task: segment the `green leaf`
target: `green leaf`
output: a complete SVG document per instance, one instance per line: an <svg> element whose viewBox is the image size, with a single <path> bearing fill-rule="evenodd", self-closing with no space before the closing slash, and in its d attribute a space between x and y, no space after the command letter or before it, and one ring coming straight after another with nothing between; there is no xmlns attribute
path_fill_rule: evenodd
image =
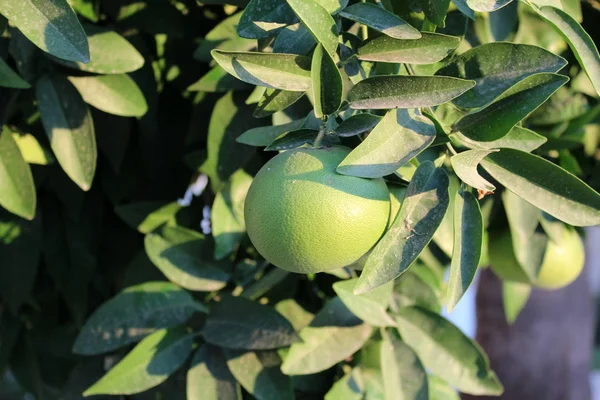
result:
<svg viewBox="0 0 600 400"><path fill-rule="evenodd" d="M74 12L65 0L24 0L16 2L8 0L0 1L0 13L10 20L30 41L43 50L59 58L72 61L86 63L90 61L90 51L85 33Z"/></svg>
<svg viewBox="0 0 600 400"><path fill-rule="evenodd" d="M460 10L459 3L475 11L482 12L491 12L499 9L507 5L514 0L454 0L457 4L457 6Z"/></svg>
<svg viewBox="0 0 600 400"><path fill-rule="evenodd" d="M290 106L304 96L305 92L293 91L287 91L267 88L259 101L253 114L254 118L262 118L283 110Z"/></svg>
<svg viewBox="0 0 600 400"><path fill-rule="evenodd" d="M337 167L337 172L346 175L350 175L368 178L382 177L393 173L400 167L427 148L435 140L436 132L434 124L417 109L399 109L389 111L363 142L356 147Z"/></svg>
<svg viewBox="0 0 600 400"><path fill-rule="evenodd" d="M473 281L479 265L482 253L483 238L484 230L483 219L478 201L474 195L469 191L459 190L455 198L454 205L454 246L452 256L445 303L449 312L453 310L469 287Z"/></svg>
<svg viewBox="0 0 600 400"><path fill-rule="evenodd" d="M542 104L555 92L568 81L568 77L551 73L540 73L528 76L507 90L492 103L484 108L466 115L453 124L452 128L453 132L459 131L468 138L478 141L491 141L499 139L506 135L518 122L525 118Z"/></svg>
<svg viewBox="0 0 600 400"><path fill-rule="evenodd" d="M495 186L480 175L477 168L483 159L488 155L499 150L468 150L451 157L451 163L455 173L463 182L474 188L487 192L492 192L496 189Z"/></svg>
<svg viewBox="0 0 600 400"><path fill-rule="evenodd" d="M547 235L537 230L542 216L541 210L509 191L503 191L502 196L503 204L508 221L512 240L512 248L517 261L527 276L526 281L534 281L537 276L543 261L548 241Z"/></svg>
<svg viewBox="0 0 600 400"><path fill-rule="evenodd" d="M311 33L306 26L301 23L297 23L286 27L279 32L273 44L273 53L287 53L304 55L310 52L311 49L315 46L316 42Z"/></svg>
<svg viewBox="0 0 600 400"><path fill-rule="evenodd" d="M324 400L362 400L364 391L360 369L358 367L353 369L332 385L331 389L325 394Z"/></svg>
<svg viewBox="0 0 600 400"><path fill-rule="evenodd" d="M98 22L99 18L95 11L96 5L94 0L67 0L73 9L80 15L84 17L93 22Z"/></svg>
<svg viewBox="0 0 600 400"><path fill-rule="evenodd" d="M557 31L568 43L580 64L587 74L591 81L598 95L600 95L600 56L597 47L592 39L576 20L575 20L566 12L557 8L549 6L545 6L537 10L540 15L554 27Z"/></svg>
<svg viewBox="0 0 600 400"><path fill-rule="evenodd" d="M432 162L426 161L419 165L408 187L404 200L401 205L398 215L391 226L371 252L368 258L358 283L354 290L355 294L365 293L394 279L407 270L430 241L441 222L450 202L448 193L449 179L443 169L435 167Z"/></svg>
<svg viewBox="0 0 600 400"><path fill-rule="evenodd" d="M289 54L284 54L249 52L227 52L219 50L213 50L211 53L216 62L229 73L239 79L245 82L253 85L264 86L269 88L293 91L304 91L310 88L311 84L310 63L310 59L304 56Z"/></svg>
<svg viewBox="0 0 600 400"><path fill-rule="evenodd" d="M145 391L162 383L184 363L193 350L193 335L188 334L186 327L177 327L157 331L141 341L134 349L97 382L84 392L84 396L103 394L133 394Z"/></svg>
<svg viewBox="0 0 600 400"><path fill-rule="evenodd" d="M36 95L43 125L50 141L51 147L59 163L70 179L78 185L82 190L87 191L90 187L95 174L97 158L97 150L93 123L90 111L81 96L70 82L62 77L51 78L43 77L36 83Z"/></svg>
<svg viewBox="0 0 600 400"><path fill-rule="evenodd" d="M36 137L28 133L20 133L12 132L13 138L19 148L24 160L29 164L48 165L54 163L55 160L50 150L44 146L42 146Z"/></svg>
<svg viewBox="0 0 600 400"><path fill-rule="evenodd" d="M442 104L457 97L474 86L476 82L448 77L408 76L380 76L365 79L354 86L348 94L348 100L352 109L379 109L424 107Z"/></svg>
<svg viewBox="0 0 600 400"><path fill-rule="evenodd" d="M518 196L555 217L574 226L590 226L600 224L600 195L578 178L552 163L538 156L512 149L503 149L498 152L489 155L481 162L484 169L495 179Z"/></svg>
<svg viewBox="0 0 600 400"><path fill-rule="evenodd" d="M102 111L119 116L130 117L142 117L148 110L148 106L142 92L135 82L126 74L119 75L88 76L84 77L69 77L70 82L76 87L85 102Z"/></svg>
<svg viewBox="0 0 600 400"><path fill-rule="evenodd" d="M334 15L339 14L342 10L346 8L349 2L349 0L317 0L318 4L320 4L329 14Z"/></svg>
<svg viewBox="0 0 600 400"><path fill-rule="evenodd" d="M483 106L491 103L500 95L523 79L531 75L544 72L555 73L562 69L567 63L565 59L537 46L504 42L494 42L475 47L468 51L456 57L448 64L436 72L437 75L451 76L459 78L472 80L476 81L476 86L453 101L456 105L466 108L474 108Z"/></svg>
<svg viewBox="0 0 600 400"><path fill-rule="evenodd" d="M236 30L243 12L239 12L223 20L204 36L204 38L198 47L194 52L193 57L198 60L208 62L213 61L210 52L214 49L218 49L232 51L246 51L255 49L258 46L256 40L242 38L237 35Z"/></svg>
<svg viewBox="0 0 600 400"><path fill-rule="evenodd" d="M276 352L272 351L247 352L238 350L224 349L228 367L235 378L252 396L258 400L294 400L294 394L291 378L282 374L280 368L281 361Z"/></svg>
<svg viewBox="0 0 600 400"><path fill-rule="evenodd" d="M426 271L426 267L417 263L409 271L398 278L394 290L395 301L399 308L416 305L439 313L442 307L439 294L439 289L431 281L424 277L422 273L418 273L419 268Z"/></svg>
<svg viewBox="0 0 600 400"><path fill-rule="evenodd" d="M353 21L361 23L390 37L398 39L417 39L421 38L421 33L405 21L382 7L369 3L356 3L346 8L339 14L343 17Z"/></svg>
<svg viewBox="0 0 600 400"><path fill-rule="evenodd" d="M292 344L281 368L285 375L306 375L326 370L359 350L371 335L372 330L370 326L359 319L346 307L338 296L327 303L317 314L309 326L305 327L299 334L303 342Z"/></svg>
<svg viewBox="0 0 600 400"><path fill-rule="evenodd" d="M436 376L430 374L428 375L429 395L429 400L461 400L459 394L447 383L443 380Z"/></svg>
<svg viewBox="0 0 600 400"><path fill-rule="evenodd" d="M383 118L380 116L368 113L359 113L361 114L356 114L343 121L339 125L336 129L336 133L341 137L348 137L357 135L364 133L373 129Z"/></svg>
<svg viewBox="0 0 600 400"><path fill-rule="evenodd" d="M227 367L226 360L221 349L205 344L200 347L195 353L191 361L190 367L187 373L187 400L241 400L242 396L240 388L238 384Z"/></svg>
<svg viewBox="0 0 600 400"><path fill-rule="evenodd" d="M586 115L589 111L589 107L587 97L580 93L575 93L571 90L565 87L561 87L551 98L535 111L531 115L528 119L528 123L534 125L555 125L564 122L578 119L580 118L585 119Z"/></svg>
<svg viewBox="0 0 600 400"><path fill-rule="evenodd" d="M288 25L295 24L298 20L293 11L285 0L252 0L246 7L237 27L237 33L241 38L258 39L269 37L278 30Z"/></svg>
<svg viewBox="0 0 600 400"><path fill-rule="evenodd" d="M216 196L211 211L211 222L212 232L215 242L214 257L218 260L225 258L237 248L246 231L244 217L244 202L249 188L253 178L243 170L239 170L233 174L230 180Z"/></svg>
<svg viewBox="0 0 600 400"><path fill-rule="evenodd" d="M280 125L268 125L250 129L245 132L235 140L239 143L254 146L267 146L273 142L278 137L287 133L301 129L304 123L304 119L301 119L292 121L292 122Z"/></svg>
<svg viewBox="0 0 600 400"><path fill-rule="evenodd" d="M4 302L16 316L20 306L28 300L34 286L42 249L42 231L41 220L39 216L32 221L26 221L22 219L0 211L0 258L2 262L2 268L0 268L0 294ZM0 349L3 345L0 336Z"/></svg>
<svg viewBox="0 0 600 400"><path fill-rule="evenodd" d="M212 306L211 311L202 330L202 335L207 342L223 347L237 349L259 350L274 349L287 346L298 341L298 336L289 321L272 308L241 297L226 296L219 302Z"/></svg>
<svg viewBox="0 0 600 400"><path fill-rule="evenodd" d="M37 198L33 178L30 167L23 158L18 146L14 140L12 132L5 127L0 134L0 205L9 211L28 220L32 220L36 211Z"/></svg>
<svg viewBox="0 0 600 400"><path fill-rule="evenodd" d="M547 142L547 138L521 126L514 126L506 135L496 140L483 142L472 140L458 132L452 134L461 144L471 149L491 149L512 148L526 152L530 152L538 148Z"/></svg>
<svg viewBox="0 0 600 400"><path fill-rule="evenodd" d="M169 328L184 323L197 310L201 307L188 292L171 283L163 282L149 282L127 288L98 308L87 321L81 330L73 347L73 352L84 355L91 355L104 353L138 341L149 334L163 328Z"/></svg>
<svg viewBox="0 0 600 400"><path fill-rule="evenodd" d="M466 336L456 327L436 313L415 307L408 307L400 310L397 315L398 329L404 341L415 351L426 368L443 379L462 392L477 395L501 395L503 388L494 372L490 370L489 361L478 345Z"/></svg>
<svg viewBox="0 0 600 400"><path fill-rule="evenodd" d="M446 16L449 10L450 0L416 0L416 3L423 12L428 21L440 27L445 27Z"/></svg>
<svg viewBox="0 0 600 400"><path fill-rule="evenodd" d="M144 242L146 254L152 262L169 280L186 289L196 291L213 291L222 289L228 282L229 276L226 272L216 267L202 252L202 245L205 240L203 235L180 227L177 231L179 238L167 238L155 233L150 233L146 235Z"/></svg>
<svg viewBox="0 0 600 400"><path fill-rule="evenodd" d="M176 222L176 214L183 208L176 202L167 203L161 202L141 202L137 203L132 203L115 207L115 212L127 225L141 233L145 234L153 231L164 224L172 222Z"/></svg>
<svg viewBox="0 0 600 400"><path fill-rule="evenodd" d="M322 5L314 0L286 0L289 5L300 20L309 30L317 42L321 44L326 52L334 59L338 45L338 31L336 23L331 16L329 11L325 9Z"/></svg>
<svg viewBox="0 0 600 400"><path fill-rule="evenodd" d="M386 399L404 399L427 400L429 396L427 376L425 369L423 365L413 350L405 343L392 334L385 335L380 348L381 368L383 379Z"/></svg>
<svg viewBox="0 0 600 400"><path fill-rule="evenodd" d="M333 289L347 308L355 315L364 321L375 326L394 326L395 322L386 312L392 298L393 287L393 283L391 282L363 295L358 296L353 294L353 289L358 279L351 279L349 280L339 281L333 284Z"/></svg>
<svg viewBox="0 0 600 400"><path fill-rule="evenodd" d="M533 288L529 284L518 282L504 280L502 281L503 295L503 306L507 322L512 325L525 306Z"/></svg>
<svg viewBox="0 0 600 400"><path fill-rule="evenodd" d="M0 59L0 87L4 87L20 89L26 89L30 87L29 83L22 78L2 59Z"/></svg>
<svg viewBox="0 0 600 400"><path fill-rule="evenodd" d="M455 48L460 44L460 37L449 36L431 33L423 33L421 38L413 40L402 40L396 39L386 36L381 36L374 38L358 49L357 56L360 60L394 63L429 64L440 61L452 53ZM370 4L368 3L357 3L360 4Z"/></svg>
<svg viewBox="0 0 600 400"><path fill-rule="evenodd" d="M226 92L230 90L245 90L250 88L250 85L238 79L231 75L220 66L218 64L198 80L188 87L187 90L191 91L212 92L210 93L221 92Z"/></svg>
<svg viewBox="0 0 600 400"><path fill-rule="evenodd" d="M144 65L144 57L124 38L115 31L109 30L91 25L85 27L89 44L90 58L88 63L57 60L63 64L82 71L103 74L121 74L138 70Z"/></svg>
<svg viewBox="0 0 600 400"><path fill-rule="evenodd" d="M343 86L342 77L335 62L328 53L324 51L322 45L318 44L313 54L311 67L313 100L314 104L315 115L318 119L334 113L341 107L343 92Z"/></svg>
<svg viewBox="0 0 600 400"><path fill-rule="evenodd" d="M318 133L317 131L310 129L301 129L289 132L288 132L281 135L274 140L269 146L264 149L268 151L285 150L295 148L303 145L308 143L312 143L316 137Z"/></svg>
<svg viewBox="0 0 600 400"><path fill-rule="evenodd" d="M313 314L307 311L294 300L292 299L283 300L276 304L275 309L287 319L293 326L295 331L299 331L310 323L314 316Z"/></svg>

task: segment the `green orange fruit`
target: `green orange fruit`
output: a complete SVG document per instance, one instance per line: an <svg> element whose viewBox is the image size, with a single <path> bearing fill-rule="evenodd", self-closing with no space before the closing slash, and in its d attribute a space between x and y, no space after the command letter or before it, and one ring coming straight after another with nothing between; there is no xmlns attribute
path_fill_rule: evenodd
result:
<svg viewBox="0 0 600 400"><path fill-rule="evenodd" d="M352 264L372 248L387 228L390 210L390 195L383 179L368 179L337 174L336 167L351 152L348 148L337 146L323 149L299 149L283 152L268 161L256 175L247 194L244 210L246 228L249 236L256 249L267 261L284 270L300 273L315 273L339 268Z"/></svg>

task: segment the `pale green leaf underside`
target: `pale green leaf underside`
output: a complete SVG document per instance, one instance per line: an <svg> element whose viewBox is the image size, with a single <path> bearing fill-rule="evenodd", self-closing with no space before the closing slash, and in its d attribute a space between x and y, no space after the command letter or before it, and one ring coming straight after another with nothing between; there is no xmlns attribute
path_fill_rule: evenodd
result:
<svg viewBox="0 0 600 400"><path fill-rule="evenodd" d="M405 21L394 14L381 7L371 3L356 3L346 8L339 14L343 17L361 23L390 37L398 39L417 39L421 37L421 33Z"/></svg>
<svg viewBox="0 0 600 400"><path fill-rule="evenodd" d="M393 334L388 334L387 339L382 341L380 349L381 367L386 399L405 399L424 400L429 398L429 394L427 376L426 370L416 354L406 343L399 339Z"/></svg>
<svg viewBox="0 0 600 400"><path fill-rule="evenodd" d="M485 157L491 153L499 150L469 150L456 155L451 158L452 167L457 176L465 183L474 188L487 192L492 192L495 190L495 186L481 176L477 170L478 166Z"/></svg>
<svg viewBox="0 0 600 400"><path fill-rule="evenodd" d="M511 148L527 152L530 152L538 148L547 142L547 138L528 129L517 125L510 130L506 135L497 140L484 142L472 140L459 132L456 132L452 134L461 144L471 149L492 149Z"/></svg>
<svg viewBox="0 0 600 400"><path fill-rule="evenodd" d="M423 33L421 38L413 40L401 40L386 36L379 36L369 41L358 49L357 56L360 60L394 63L425 64L430 64L440 61L449 55L460 44L460 38L446 35L431 33Z"/></svg>
<svg viewBox="0 0 600 400"><path fill-rule="evenodd" d="M358 296L353 294L353 289L358 279L351 279L337 282L333 284L333 289L348 309L359 318L368 323L375 326L391 326L395 325L394 320L390 317L386 311L392 297L393 283L391 282L363 295Z"/></svg>

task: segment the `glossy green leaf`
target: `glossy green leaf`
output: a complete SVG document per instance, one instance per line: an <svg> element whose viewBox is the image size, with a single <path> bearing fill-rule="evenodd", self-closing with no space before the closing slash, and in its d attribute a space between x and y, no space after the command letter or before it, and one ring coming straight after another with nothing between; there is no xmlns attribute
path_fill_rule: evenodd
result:
<svg viewBox="0 0 600 400"><path fill-rule="evenodd" d="M293 104L306 94L304 92L296 91L288 91L277 89L273 89L267 88L259 101L253 114L255 118L262 118L268 116L285 109Z"/></svg>
<svg viewBox="0 0 600 400"><path fill-rule="evenodd" d="M276 138L287 133L301 129L304 123L304 119L301 119L292 121L292 122L280 125L269 125L250 129L239 136L236 140L239 143L254 146L261 146L259 147L267 146L273 142Z"/></svg>
<svg viewBox="0 0 600 400"><path fill-rule="evenodd" d="M400 167L427 148L435 140L436 132L434 124L417 109L396 109L388 112L363 142L356 147L337 167L337 172L342 174L370 178L380 177L394 173Z"/></svg>
<svg viewBox="0 0 600 400"><path fill-rule="evenodd" d="M343 93L343 86L342 77L335 62L327 52L325 52L322 45L318 44L313 54L311 67L312 83L312 90L315 114L316 118L322 118L327 115L335 113L341 106Z"/></svg>
<svg viewBox="0 0 600 400"><path fill-rule="evenodd" d="M206 62L213 61L210 52L214 49L219 49L229 51L247 51L255 49L258 46L256 40L241 38L238 35L236 30L243 12L239 12L229 17L224 19L205 35L199 46L194 52L193 57L198 60Z"/></svg>
<svg viewBox="0 0 600 400"><path fill-rule="evenodd" d="M525 306L530 295L532 288L529 284L518 282L503 280L502 284L503 292L503 306L507 322L512 325L516 320L518 316Z"/></svg>
<svg viewBox="0 0 600 400"><path fill-rule="evenodd" d="M296 91L304 91L310 88L311 84L310 64L311 62L309 58L291 54L284 54L249 52L227 52L219 50L213 50L211 53L216 62L230 74L243 81L253 85L264 86L269 88Z"/></svg>
<svg viewBox="0 0 600 400"><path fill-rule="evenodd" d="M336 382L333 385L329 391L325 395L324 400L363 400L363 385L361 371L358 367L353 369Z"/></svg>
<svg viewBox="0 0 600 400"><path fill-rule="evenodd" d="M0 210L0 258L2 262L2 268L0 268L0 294L8 311L8 309L18 316L19 307L30 298L35 281L42 249L42 223L40 215L32 221L27 221L4 212ZM0 328L0 359L3 345ZM4 323L0 312L0 322ZM0 369L3 362L0 360ZM2 140L0 136L0 144Z"/></svg>
<svg viewBox="0 0 600 400"><path fill-rule="evenodd" d="M466 108L475 108L489 104L518 82L531 75L544 72L555 73L562 69L567 63L565 59L537 46L504 42L494 42L475 47L468 51L452 59L450 63L439 70L435 74L472 80L476 81L476 86L453 101L456 105Z"/></svg>
<svg viewBox="0 0 600 400"><path fill-rule="evenodd" d="M394 320L390 317L386 311L392 298L393 286L393 282L383 285L372 291L363 295L358 296L353 294L353 289L356 284L358 279L352 279L335 282L333 285L333 289L347 308L355 315L364 321L375 326L395 326Z"/></svg>
<svg viewBox="0 0 600 400"><path fill-rule="evenodd" d="M279 32L273 44L273 53L287 53L304 55L310 52L311 49L315 47L316 42L310 31L302 23L298 23L286 27Z"/></svg>
<svg viewBox="0 0 600 400"><path fill-rule="evenodd" d="M527 152L530 152L538 148L547 142L547 138L528 129L517 125L510 130L506 135L497 140L484 142L472 140L458 132L451 134L463 145L472 149L492 149L511 148Z"/></svg>
<svg viewBox="0 0 600 400"><path fill-rule="evenodd" d="M242 400L241 388L227 367L226 360L221 349L205 344L196 350L192 359L189 370L187 372L186 386L187 400Z"/></svg>
<svg viewBox="0 0 600 400"><path fill-rule="evenodd" d="M455 198L454 205L454 246L452 255L445 302L449 313L453 310L472 283L480 263L482 251L484 229L483 220L478 200L470 191L459 190Z"/></svg>
<svg viewBox="0 0 600 400"><path fill-rule="evenodd" d="M349 0L317 0L317 1L329 14L334 15L339 14L341 10L346 8L349 2Z"/></svg>
<svg viewBox="0 0 600 400"><path fill-rule="evenodd" d="M380 76L365 79L354 86L348 94L348 101L353 109L378 109L423 107L439 105L457 97L474 86L475 82L449 77L409 76Z"/></svg>
<svg viewBox="0 0 600 400"><path fill-rule="evenodd" d="M271 151L280 150L285 150L295 148L314 141L318 133L317 131L310 129L298 129L300 130L291 131L283 134L276 138L265 150Z"/></svg>
<svg viewBox="0 0 600 400"><path fill-rule="evenodd" d="M285 0L252 0L246 7L237 27L237 32L241 38L258 39L268 37L283 27L296 23L298 20L292 9Z"/></svg>
<svg viewBox="0 0 600 400"><path fill-rule="evenodd" d="M440 27L445 27L446 16L448 12L450 4L450 0L416 0L416 3L423 12L427 20L428 21Z"/></svg>
<svg viewBox="0 0 600 400"><path fill-rule="evenodd" d="M211 311L202 330L203 337L208 342L222 347L236 349L259 350L274 349L291 345L299 339L291 324L280 314L272 308L241 297L226 296L219 302L212 306Z"/></svg>
<svg viewBox="0 0 600 400"><path fill-rule="evenodd" d="M133 394L145 391L162 383L184 363L193 350L193 336L188 333L186 327L177 327L169 329L161 329L141 341L133 350L111 369L97 382L84 392L84 396L103 394Z"/></svg>
<svg viewBox="0 0 600 400"><path fill-rule="evenodd" d="M83 98L85 102L102 111L112 114L127 117L142 117L148 110L148 106L142 92L135 82L126 74L118 75L89 76L81 77L69 77L70 82L75 86Z"/></svg>
<svg viewBox="0 0 600 400"><path fill-rule="evenodd" d="M89 44L90 60L86 63L80 62L58 61L68 66L83 71L101 74L121 74L138 70L144 65L144 57L123 37L114 31L90 25L85 27Z"/></svg>
<svg viewBox="0 0 600 400"><path fill-rule="evenodd" d="M588 226L600 224L600 195L578 178L552 163L538 156L512 149L503 149L498 152L490 154L483 160L482 165L489 174L500 183L523 199L561 220L575 226Z"/></svg>
<svg viewBox="0 0 600 400"><path fill-rule="evenodd" d="M368 324L364 323L347 308L338 296L328 302L317 314L311 323L300 332L301 342L292 344L281 368L285 375L306 375L326 370L354 353L361 348L371 335L372 329Z"/></svg>
<svg viewBox="0 0 600 400"><path fill-rule="evenodd" d="M12 132L5 127L0 134L0 205L9 211L26 219L32 220L36 211L37 198L33 178L30 167L23 158L18 146L14 140Z"/></svg>
<svg viewBox="0 0 600 400"><path fill-rule="evenodd" d="M230 180L216 196L211 211L211 222L212 232L215 242L214 257L218 260L225 258L238 247L239 243L244 236L246 231L244 219L244 202L249 188L253 178L241 169L233 174Z"/></svg>
<svg viewBox="0 0 600 400"><path fill-rule="evenodd" d="M402 40L396 39L386 36L381 36L374 38L358 49L357 56L360 60L394 63L429 64L440 61L453 52L460 42L460 38L452 36L430 33L423 33L421 38L414 40ZM360 4L369 4L367 3L357 3Z"/></svg>
<svg viewBox="0 0 600 400"><path fill-rule="evenodd" d="M373 129L383 118L380 116L368 113L359 113L361 114L356 114L343 121L339 125L336 129L337 134L342 137L348 137L357 135L364 133Z"/></svg>
<svg viewBox="0 0 600 400"><path fill-rule="evenodd" d="M568 77L551 73L540 73L528 76L507 90L492 103L481 110L470 113L458 120L452 127L452 131L459 131L470 139L478 141L491 141L499 139L506 135L518 122L525 118L542 104L555 92L568 81Z"/></svg>
<svg viewBox="0 0 600 400"><path fill-rule="evenodd" d="M600 56L597 47L592 39L576 20L563 10L549 6L544 6L537 11L545 20L549 22L568 43L580 64L586 72L599 96L600 94Z"/></svg>
<svg viewBox="0 0 600 400"><path fill-rule="evenodd" d="M166 238L156 233L150 233L146 235L144 242L146 254L152 262L169 280L186 289L197 291L214 291L223 288L229 280L229 274L215 266L213 260L207 259L207 255L202 254L202 245L205 240L203 235L187 229L179 229L177 238Z"/></svg>
<svg viewBox="0 0 600 400"><path fill-rule="evenodd" d="M382 342L380 347L381 369L382 373L386 399L402 399L427 400L429 396L427 377L426 371L421 362L413 350L405 343L393 334L387 334Z"/></svg>
<svg viewBox="0 0 600 400"><path fill-rule="evenodd" d="M426 368L443 379L462 392L477 395L501 395L503 388L494 372L490 370L489 361L478 345L466 336L456 327L436 313L415 307L409 307L400 310L397 315L398 329L404 341L415 351Z"/></svg>
<svg viewBox="0 0 600 400"><path fill-rule="evenodd" d="M505 211L507 217L512 239L512 247L515 257L530 281L535 279L542 264L546 250L548 239L547 235L537 229L542 218L542 211L517 195L509 191L502 192L502 198Z"/></svg>
<svg viewBox="0 0 600 400"><path fill-rule="evenodd" d="M2 59L0 59L0 87L4 87L20 89L26 89L30 87L29 83L22 78Z"/></svg>
<svg viewBox="0 0 600 400"><path fill-rule="evenodd" d="M162 282L149 282L128 288L106 302L95 311L82 328L73 347L73 352L85 355L101 354L138 341L149 334L164 328L169 328L184 323L194 312L203 306L196 303L190 294L172 283Z"/></svg>
<svg viewBox="0 0 600 400"><path fill-rule="evenodd" d="M430 241L442 220L450 202L448 193L449 179L443 169L437 168L430 160L420 164L415 173L410 183L396 219L391 226L371 252L368 258L358 283L354 290L354 294L361 294L380 286L396 278L408 269Z"/></svg>
<svg viewBox="0 0 600 400"><path fill-rule="evenodd" d="M85 33L74 12L65 0L24 0L20 1L2 0L0 4L0 13L10 20L30 41L43 50L57 57L62 59L85 63L90 61L90 51Z"/></svg>
<svg viewBox="0 0 600 400"><path fill-rule="evenodd" d="M427 378L428 378L429 393L429 400L460 400L460 394L447 383L445 381L434 375L429 374Z"/></svg>
<svg viewBox="0 0 600 400"><path fill-rule="evenodd" d="M67 79L60 77L51 78L43 77L36 83L36 95L43 125L50 142L53 151L60 165L69 177L73 181L84 191L89 190L95 174L97 158L97 151L94 127L90 111L81 96L74 87Z"/></svg>
<svg viewBox="0 0 600 400"><path fill-rule="evenodd" d="M228 367L235 378L252 396L258 400L292 400L295 398L291 379L282 373L280 369L281 360L275 351L260 351L256 352L252 351L247 352L238 350L224 349Z"/></svg>
<svg viewBox="0 0 600 400"><path fill-rule="evenodd" d="M251 88L250 85L238 79L231 75L220 66L218 64L198 80L188 87L187 90L191 91L212 92L210 93L219 92L226 92L230 90L245 90Z"/></svg>
<svg viewBox="0 0 600 400"><path fill-rule="evenodd" d="M492 192L496 189L495 186L480 175L477 168L483 159L488 155L499 150L470 150L457 154L451 158L451 163L455 173L463 182L474 188L487 192Z"/></svg>
<svg viewBox="0 0 600 400"><path fill-rule="evenodd" d="M168 203L160 202L140 202L116 206L115 211L120 218L128 225L132 228L144 234L149 233L166 223L175 222L177 213L182 209L182 206L175 202Z"/></svg>
<svg viewBox="0 0 600 400"><path fill-rule="evenodd" d="M384 8L371 3L356 3L346 8L339 14L343 17L361 23L390 37L398 39L417 39L421 38L421 33L405 21L394 14L388 11Z"/></svg>
<svg viewBox="0 0 600 400"><path fill-rule="evenodd" d="M300 20L309 30L317 42L321 44L323 48L332 58L335 56L338 45L338 30L335 22L328 11L319 3L314 0L286 0L289 5Z"/></svg>

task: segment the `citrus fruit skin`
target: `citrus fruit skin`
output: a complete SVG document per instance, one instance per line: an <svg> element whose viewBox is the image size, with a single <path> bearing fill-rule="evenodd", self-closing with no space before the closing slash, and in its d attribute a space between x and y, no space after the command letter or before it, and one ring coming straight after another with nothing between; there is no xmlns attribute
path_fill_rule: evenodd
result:
<svg viewBox="0 0 600 400"><path fill-rule="evenodd" d="M283 152L268 161L256 175L247 194L244 211L246 228L252 242L258 251L267 261L284 270L300 273L314 273L344 267L356 261L376 243L385 231L390 213L390 195L383 179L368 179L338 174L335 170L339 163L351 152L348 148L337 146L323 149L299 149Z"/></svg>
<svg viewBox="0 0 600 400"><path fill-rule="evenodd" d="M565 286L573 282L580 274L584 266L585 258L585 252L582 240L574 229L565 229L559 242L549 240L547 248L545 252L543 262L534 285L541 288L548 289L557 289Z"/></svg>

